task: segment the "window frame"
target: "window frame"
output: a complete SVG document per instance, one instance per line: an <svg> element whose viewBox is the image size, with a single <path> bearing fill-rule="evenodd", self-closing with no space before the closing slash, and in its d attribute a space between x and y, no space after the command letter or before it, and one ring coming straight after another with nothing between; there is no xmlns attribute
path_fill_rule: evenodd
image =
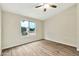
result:
<svg viewBox="0 0 79 59"><path fill-rule="evenodd" d="M28 26L27 29L29 29L25 32L27 32L27 35L23 35L22 33L22 29L19 31L21 31L21 35L24 36L35 35L36 35L36 27L37 27L36 23L34 21L22 20L20 22L20 28L21 26L21 22L23 21L27 21L28 22ZM30 27L30 22L31 22L35 23L35 29L32 33L29 31Z"/></svg>

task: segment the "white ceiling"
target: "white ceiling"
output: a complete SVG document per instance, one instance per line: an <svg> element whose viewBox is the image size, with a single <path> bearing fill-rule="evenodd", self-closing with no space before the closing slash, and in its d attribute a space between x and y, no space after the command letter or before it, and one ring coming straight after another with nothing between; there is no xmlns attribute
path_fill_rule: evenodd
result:
<svg viewBox="0 0 79 59"><path fill-rule="evenodd" d="M55 8L51 8L51 7L47 9L46 13L45 11L44 13L43 8L36 8L34 7L40 4L37 3L1 3L2 10L14 13L22 15L27 16L38 19L43 20L44 20L54 15L55 15L60 12L72 6L73 5L75 4L71 3L55 3L57 4L53 3L58 6L55 10Z"/></svg>

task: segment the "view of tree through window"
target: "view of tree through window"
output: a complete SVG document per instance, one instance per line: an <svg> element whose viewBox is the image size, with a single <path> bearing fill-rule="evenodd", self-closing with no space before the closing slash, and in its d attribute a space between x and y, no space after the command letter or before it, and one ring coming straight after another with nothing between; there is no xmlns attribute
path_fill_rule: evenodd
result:
<svg viewBox="0 0 79 59"><path fill-rule="evenodd" d="M21 31L22 35L27 35L28 33L28 21L21 21Z"/></svg>
<svg viewBox="0 0 79 59"><path fill-rule="evenodd" d="M21 31L22 35L28 35L28 33L34 33L36 28L36 24L35 23L31 21L27 21L23 20L22 22L21 20Z"/></svg>
<svg viewBox="0 0 79 59"><path fill-rule="evenodd" d="M30 21L29 24L29 32L31 33L35 31L36 25L35 23Z"/></svg>

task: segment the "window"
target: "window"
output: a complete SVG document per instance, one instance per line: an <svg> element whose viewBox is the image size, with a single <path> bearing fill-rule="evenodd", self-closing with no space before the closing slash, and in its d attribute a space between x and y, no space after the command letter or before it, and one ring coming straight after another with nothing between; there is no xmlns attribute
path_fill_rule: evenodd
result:
<svg viewBox="0 0 79 59"><path fill-rule="evenodd" d="M29 32L31 33L35 32L36 24L35 23L30 21L29 24Z"/></svg>
<svg viewBox="0 0 79 59"><path fill-rule="evenodd" d="M28 35L28 21L21 21L21 31L22 35Z"/></svg>
<svg viewBox="0 0 79 59"><path fill-rule="evenodd" d="M31 34L35 33L36 28L36 24L35 23L31 21L27 21L23 20L22 22L21 20L21 33L24 37L24 35L28 35L30 33Z"/></svg>

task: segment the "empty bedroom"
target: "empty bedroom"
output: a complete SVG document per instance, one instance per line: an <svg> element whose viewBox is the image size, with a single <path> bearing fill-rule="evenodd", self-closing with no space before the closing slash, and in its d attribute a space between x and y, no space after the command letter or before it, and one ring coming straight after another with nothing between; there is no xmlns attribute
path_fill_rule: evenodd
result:
<svg viewBox="0 0 79 59"><path fill-rule="evenodd" d="M0 3L0 55L3 56L79 56L79 4L77 3Z"/></svg>

